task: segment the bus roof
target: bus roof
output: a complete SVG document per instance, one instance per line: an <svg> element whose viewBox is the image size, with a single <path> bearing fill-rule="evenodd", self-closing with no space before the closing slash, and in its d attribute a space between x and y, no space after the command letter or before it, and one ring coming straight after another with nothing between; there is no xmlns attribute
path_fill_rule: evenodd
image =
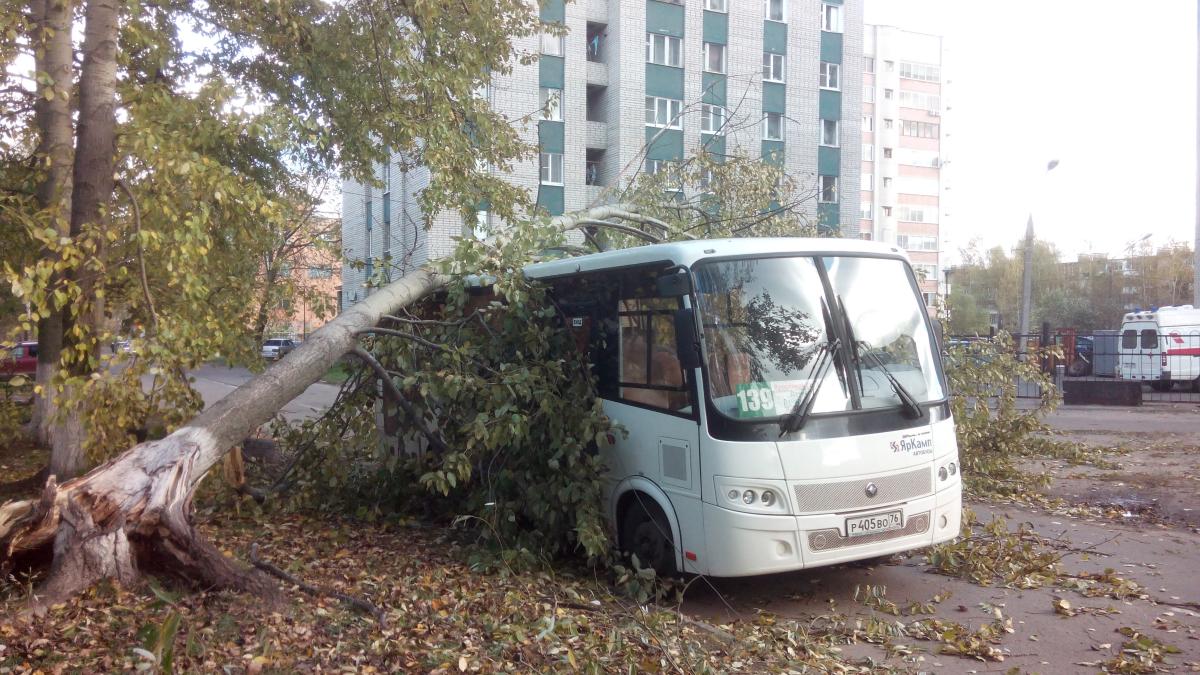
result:
<svg viewBox="0 0 1200 675"><path fill-rule="evenodd" d="M523 269L528 278L545 279L595 271L661 262L670 265L689 266L705 258L791 253L800 255L825 254L864 254L906 257L902 249L882 243L852 239L781 237L777 238L747 238L695 240L646 245L532 264Z"/></svg>
<svg viewBox="0 0 1200 675"><path fill-rule="evenodd" d="M1200 309L1195 308L1191 305L1181 305L1179 306L1166 306L1160 307L1155 310L1144 310L1126 313L1123 317L1123 323L1152 322L1163 326L1194 325L1200 324Z"/></svg>

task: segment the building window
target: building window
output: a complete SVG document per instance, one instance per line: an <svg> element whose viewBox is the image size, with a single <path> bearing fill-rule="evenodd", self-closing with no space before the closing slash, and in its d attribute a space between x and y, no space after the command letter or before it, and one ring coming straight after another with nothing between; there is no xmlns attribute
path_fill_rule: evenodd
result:
<svg viewBox="0 0 1200 675"><path fill-rule="evenodd" d="M899 94L899 106L922 109L932 112L936 112L940 111L940 97L936 95L928 94L921 92L917 92L901 90Z"/></svg>
<svg viewBox="0 0 1200 675"><path fill-rule="evenodd" d="M902 205L899 207L898 220L907 222L928 223L936 223L936 211L931 207L908 205ZM924 247L919 250L937 250L936 237L934 237L932 247Z"/></svg>
<svg viewBox="0 0 1200 675"><path fill-rule="evenodd" d="M768 112L764 114L763 131L763 140L783 141L783 117L782 113L772 112Z"/></svg>
<svg viewBox="0 0 1200 675"><path fill-rule="evenodd" d="M919 281L932 281L937 279L937 266L932 264L914 263L912 266Z"/></svg>
<svg viewBox="0 0 1200 675"><path fill-rule="evenodd" d="M548 33L542 33L540 41L540 52L542 55L555 56L563 56L565 52L564 47L564 37L560 35L555 35Z"/></svg>
<svg viewBox="0 0 1200 675"><path fill-rule="evenodd" d="M716 105L703 104L701 111L701 129L702 133L716 134L723 134L726 121L726 111L724 107Z"/></svg>
<svg viewBox="0 0 1200 675"><path fill-rule="evenodd" d="M894 61L888 60L884 60L885 72L892 72L894 69Z"/></svg>
<svg viewBox="0 0 1200 675"><path fill-rule="evenodd" d="M889 159L893 157L893 149L885 147L883 150L883 155L885 159Z"/></svg>
<svg viewBox="0 0 1200 675"><path fill-rule="evenodd" d="M675 67L682 67L682 61L681 57L682 43L681 38L662 34L648 33L646 41L646 58L647 62Z"/></svg>
<svg viewBox="0 0 1200 675"><path fill-rule="evenodd" d="M873 57L864 59L864 72L869 73L875 73L875 60Z"/></svg>
<svg viewBox="0 0 1200 675"><path fill-rule="evenodd" d="M864 144L862 147L862 161L874 161L874 144Z"/></svg>
<svg viewBox="0 0 1200 675"><path fill-rule="evenodd" d="M476 217L471 229L470 235L480 241L485 241L490 230L489 223L490 215L488 210L480 210L476 212Z"/></svg>
<svg viewBox="0 0 1200 675"><path fill-rule="evenodd" d="M836 203L838 200L838 180L837 176L827 176L823 175L819 177L819 202L824 203Z"/></svg>
<svg viewBox="0 0 1200 675"><path fill-rule="evenodd" d="M892 207L888 206L887 206L882 207L882 208L884 215L890 217L892 214Z"/></svg>
<svg viewBox="0 0 1200 675"><path fill-rule="evenodd" d="M940 68L937 66L905 62L901 62L899 75L901 78L918 80L932 82L940 82Z"/></svg>
<svg viewBox="0 0 1200 675"><path fill-rule="evenodd" d="M873 173L865 173L860 176L860 183L864 191L869 191L873 190Z"/></svg>
<svg viewBox="0 0 1200 675"><path fill-rule="evenodd" d="M785 56L781 54L777 54L769 52L763 52L763 80L773 82L785 82Z"/></svg>
<svg viewBox="0 0 1200 675"><path fill-rule="evenodd" d="M891 177L887 177L885 176L882 180L884 188L885 187L890 187L892 183L892 179Z"/></svg>
<svg viewBox="0 0 1200 675"><path fill-rule="evenodd" d="M819 86L824 89L840 90L840 65L835 63L825 62L820 62L820 77Z"/></svg>
<svg viewBox="0 0 1200 675"><path fill-rule="evenodd" d="M894 90L886 88L884 90L884 99L889 100L893 99L894 95Z"/></svg>
<svg viewBox="0 0 1200 675"><path fill-rule="evenodd" d="M902 120L901 135L914 137L936 139L939 137L940 128L938 124L905 120Z"/></svg>
<svg viewBox="0 0 1200 675"><path fill-rule="evenodd" d="M874 86L868 86L863 89L863 103L874 103Z"/></svg>
<svg viewBox="0 0 1200 675"><path fill-rule="evenodd" d="M936 236L911 235L898 234L896 238L897 246L906 250L913 251L919 251L934 252L938 251L938 240ZM901 207L901 212L897 220L904 221L904 207Z"/></svg>
<svg viewBox="0 0 1200 675"><path fill-rule="evenodd" d="M764 0L764 5L765 19L773 21L782 22L786 22L786 15L785 11L786 5L786 0Z"/></svg>
<svg viewBox="0 0 1200 675"><path fill-rule="evenodd" d="M937 300L937 294L933 292L925 292L921 294L924 298L925 303L927 307L935 307Z"/></svg>
<svg viewBox="0 0 1200 675"><path fill-rule="evenodd" d="M822 30L830 32L840 33L843 32L842 7L839 5L824 3L822 9Z"/></svg>
<svg viewBox="0 0 1200 675"><path fill-rule="evenodd" d="M860 220L873 220L873 206L871 202L860 203Z"/></svg>
<svg viewBox="0 0 1200 675"><path fill-rule="evenodd" d="M665 174L665 183L664 190L669 191L676 191L680 189L681 180L680 179L679 162L674 160L646 159L644 166L645 173L649 176L653 176L661 174Z"/></svg>
<svg viewBox="0 0 1200 675"><path fill-rule="evenodd" d="M555 185L563 185L563 155L560 153L548 153L544 152L540 154L540 181L542 184Z"/></svg>
<svg viewBox="0 0 1200 675"><path fill-rule="evenodd" d="M874 132L874 120L873 116L867 116L863 116L862 121L862 130L865 132Z"/></svg>
<svg viewBox="0 0 1200 675"><path fill-rule="evenodd" d="M704 42L704 51L705 71L715 73L726 73L726 52L725 45L714 43Z"/></svg>
<svg viewBox="0 0 1200 675"><path fill-rule="evenodd" d="M727 0L705 0L705 9L711 11L726 13L727 11Z"/></svg>
<svg viewBox="0 0 1200 675"><path fill-rule="evenodd" d="M830 147L839 147L839 124L837 120L821 120L821 134L820 145Z"/></svg>
<svg viewBox="0 0 1200 675"><path fill-rule="evenodd" d="M647 126L680 129L681 125L682 100L646 96L645 101L645 122Z"/></svg>
<svg viewBox="0 0 1200 675"><path fill-rule="evenodd" d="M318 279L331 278L333 275L332 267L325 266L308 267L308 277L312 279Z"/></svg>
<svg viewBox="0 0 1200 675"><path fill-rule="evenodd" d="M894 129L894 120L890 118L884 118L884 129Z"/></svg>
<svg viewBox="0 0 1200 675"><path fill-rule="evenodd" d="M552 121L562 121L562 89L542 87L540 90L540 103L542 110L542 119Z"/></svg>

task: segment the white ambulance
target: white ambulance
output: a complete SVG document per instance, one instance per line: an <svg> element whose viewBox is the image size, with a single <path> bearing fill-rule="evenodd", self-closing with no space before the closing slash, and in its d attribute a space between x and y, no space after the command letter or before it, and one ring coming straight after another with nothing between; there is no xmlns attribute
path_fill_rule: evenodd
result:
<svg viewBox="0 0 1200 675"><path fill-rule="evenodd" d="M1177 382L1200 392L1200 310L1190 305L1160 307L1156 309L1126 313L1123 318L1119 351L1118 375L1121 379L1143 381L1160 391L1168 390Z"/></svg>

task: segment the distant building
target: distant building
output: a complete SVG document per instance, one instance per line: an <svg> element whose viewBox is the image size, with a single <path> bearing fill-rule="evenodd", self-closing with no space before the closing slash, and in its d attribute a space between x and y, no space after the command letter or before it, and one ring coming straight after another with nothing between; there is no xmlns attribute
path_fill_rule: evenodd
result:
<svg viewBox="0 0 1200 675"><path fill-rule="evenodd" d="M276 283L291 283L293 292L289 294L289 300L274 309L268 316L267 331L269 336L303 339L335 316L340 310L343 265L337 247L307 246L295 252L292 260L284 264L281 275L285 278Z"/></svg>
<svg viewBox="0 0 1200 675"><path fill-rule="evenodd" d="M941 234L939 230L942 185L943 93L943 38L887 26L866 25L864 31L862 130L861 208L859 226L862 237L894 244L908 251L918 275L924 278L920 286L929 307L937 300L940 271Z"/></svg>
<svg viewBox="0 0 1200 675"><path fill-rule="evenodd" d="M512 73L497 76L485 92L494 109L513 120L545 107L544 118L519 129L524 139L542 150L536 158L516 164L505 178L525 189L547 213L555 215L598 204L606 188L623 185L638 171L662 172L703 146L714 154L759 157L778 162L813 191L806 213L817 226L849 236L858 236L860 127L863 61L862 0L694 0L671 2L656 0L546 0L541 4L542 21L567 25L566 37L541 36L518 41L517 48L542 54L538 63L514 66ZM427 168L402 171L394 161L375 170L383 189L348 180L343 185L343 242L346 264L342 301L346 306L366 297L366 283L379 260L387 259L392 277L450 252L456 237L472 236L476 223L463 221L457 213L436 214L432 228L425 231L417 197L430 178ZM493 225L493 215L481 210L476 218Z"/></svg>

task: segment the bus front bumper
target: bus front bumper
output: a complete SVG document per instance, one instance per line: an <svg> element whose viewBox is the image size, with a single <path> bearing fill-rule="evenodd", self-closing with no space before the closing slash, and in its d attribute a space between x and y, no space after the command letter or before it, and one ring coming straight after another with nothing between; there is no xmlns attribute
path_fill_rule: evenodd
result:
<svg viewBox="0 0 1200 675"><path fill-rule="evenodd" d="M880 513L901 508L903 529L856 537L845 537L846 518L870 513L776 516L744 513L704 503L704 519L708 561L699 560L688 566L718 577L749 576L790 571L876 557L920 548L950 540L958 535L961 521L961 491L955 487L902 504L873 510Z"/></svg>

